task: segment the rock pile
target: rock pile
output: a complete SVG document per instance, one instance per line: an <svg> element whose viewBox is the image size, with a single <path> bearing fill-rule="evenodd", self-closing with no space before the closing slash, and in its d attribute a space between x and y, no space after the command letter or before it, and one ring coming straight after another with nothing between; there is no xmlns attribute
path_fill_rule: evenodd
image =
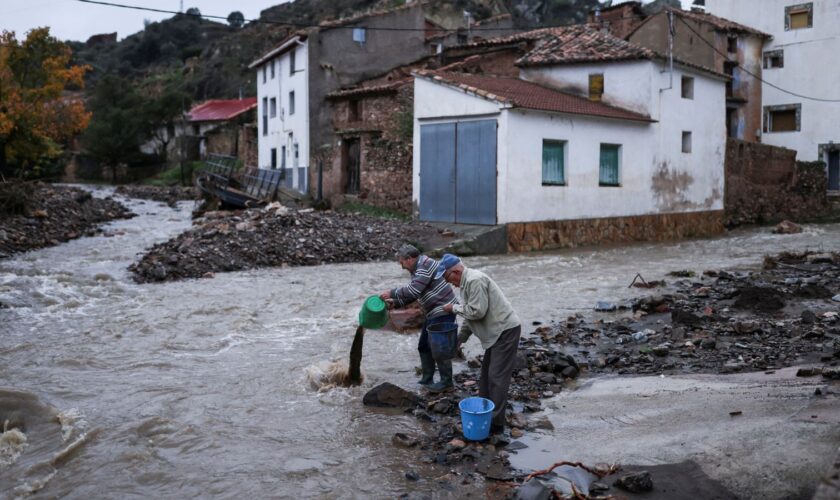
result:
<svg viewBox="0 0 840 500"><path fill-rule="evenodd" d="M51 246L87 235L91 235L102 231L96 226L112 220L130 218L134 216L126 207L110 198L95 198L88 192L78 188L37 183L31 186L31 194L22 213L14 214L0 214L0 258L4 258L20 252Z"/></svg>
<svg viewBox="0 0 840 500"><path fill-rule="evenodd" d="M331 212L316 212L312 210L290 210L278 204L273 204L265 208L231 212L207 212L203 218L196 219L192 229L167 242L152 247L139 262L130 267L136 282L157 282L210 276L215 272L234 271L264 267L317 265L331 263L361 262L392 259L397 248L402 242L421 241L437 233L430 225Z"/></svg>
<svg viewBox="0 0 840 500"><path fill-rule="evenodd" d="M167 187L148 185L121 185L116 188L115 193L126 197L133 198L157 201L164 203L175 209L178 201L189 200L195 200L199 198L200 194L196 188L176 186Z"/></svg>

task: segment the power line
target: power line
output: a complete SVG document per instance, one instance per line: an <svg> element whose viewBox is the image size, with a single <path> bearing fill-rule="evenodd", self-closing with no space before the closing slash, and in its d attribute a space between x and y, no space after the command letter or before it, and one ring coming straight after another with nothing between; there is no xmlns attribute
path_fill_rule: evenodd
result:
<svg viewBox="0 0 840 500"><path fill-rule="evenodd" d="M808 96L800 94L790 91L764 80L759 76L738 65L737 69L749 75L760 82L776 89L784 93L807 100L811 100L819 102L838 103L840 99L827 99ZM728 55L721 52L712 43L707 40L699 33L695 30L680 16L676 16L684 25L706 44L714 50L714 51L728 60Z"/></svg>

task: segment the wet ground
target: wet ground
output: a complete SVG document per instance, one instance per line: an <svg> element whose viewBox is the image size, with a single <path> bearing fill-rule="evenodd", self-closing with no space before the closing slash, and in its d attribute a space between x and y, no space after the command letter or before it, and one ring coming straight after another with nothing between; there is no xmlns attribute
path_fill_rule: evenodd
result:
<svg viewBox="0 0 840 500"><path fill-rule="evenodd" d="M21 416L27 441L14 461L0 472L0 497L37 489L40 496L77 498L142 496L179 497L388 497L436 490L441 469L420 463L416 451L392 446L394 433L420 433L424 424L408 414L364 409L360 397L381 381L415 389L416 336L370 331L365 337L362 386L317 392L307 380L308 369L347 357L355 330L355 319L363 297L408 278L396 263L345 264L218 274L213 279L149 285L134 284L126 269L147 248L190 228L190 202L175 211L160 203L131 201L126 203L138 218L111 223L103 234L0 261L1 381L0 414ZM467 263L495 277L526 323L563 319L577 312L589 314L596 301L632 299L641 292L626 287L638 272L648 280L662 279L669 270L755 266L765 254L787 250L840 248L840 225L809 226L799 235L773 236L768 229L739 231L721 239L594 250L467 259ZM544 467L562 458L591 460L599 445L605 462L620 453L593 428L565 453L556 443L536 444L512 457L522 467ZM735 491L764 480L764 470L746 467L741 479L712 472L700 453L680 453L675 442L659 442L662 451L648 460L667 461L696 457L705 472ZM814 435L789 433L780 448L807 449L815 462L829 463L827 424L811 424ZM770 403L793 401L808 406L796 387ZM732 434L746 440L764 440L767 427L755 426L755 433ZM588 398L586 391L565 391L550 403L562 405L565 397ZM569 436L560 419L549 438ZM703 435L702 426L685 419L691 436ZM646 396L602 401L607 408ZM644 464L640 451L627 459ZM468 344L468 355L477 354L477 343ZM597 399L586 404L595 413ZM463 494L442 490L440 496ZM57 415L64 415L65 434ZM673 434L689 432L674 426Z"/></svg>

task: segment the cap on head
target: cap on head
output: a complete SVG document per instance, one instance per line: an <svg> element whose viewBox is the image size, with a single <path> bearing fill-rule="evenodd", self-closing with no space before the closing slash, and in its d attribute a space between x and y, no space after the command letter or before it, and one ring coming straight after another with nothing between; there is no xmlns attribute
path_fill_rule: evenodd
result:
<svg viewBox="0 0 840 500"><path fill-rule="evenodd" d="M414 258L419 257L420 253L418 249L412 245L408 244L402 244L399 248L395 256L399 259L403 259Z"/></svg>
<svg viewBox="0 0 840 500"><path fill-rule="evenodd" d="M443 255L439 261L438 268L435 277L436 279L442 277L445 273L447 271L453 267L461 263L461 259L455 255L447 253Z"/></svg>

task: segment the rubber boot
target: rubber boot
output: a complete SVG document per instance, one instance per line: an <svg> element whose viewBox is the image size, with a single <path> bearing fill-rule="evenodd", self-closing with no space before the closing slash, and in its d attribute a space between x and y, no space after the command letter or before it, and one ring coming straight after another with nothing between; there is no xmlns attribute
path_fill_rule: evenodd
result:
<svg viewBox="0 0 840 500"><path fill-rule="evenodd" d="M438 361L437 364L438 370L440 374L440 381L436 383L427 386L428 391L436 393L443 392L450 390L454 387L453 380L453 375L452 360L447 360L445 361Z"/></svg>
<svg viewBox="0 0 840 500"><path fill-rule="evenodd" d="M418 382L419 385L427 386L433 383L433 381L435 370L435 362L431 352L420 352L421 367L422 373L421 378Z"/></svg>

